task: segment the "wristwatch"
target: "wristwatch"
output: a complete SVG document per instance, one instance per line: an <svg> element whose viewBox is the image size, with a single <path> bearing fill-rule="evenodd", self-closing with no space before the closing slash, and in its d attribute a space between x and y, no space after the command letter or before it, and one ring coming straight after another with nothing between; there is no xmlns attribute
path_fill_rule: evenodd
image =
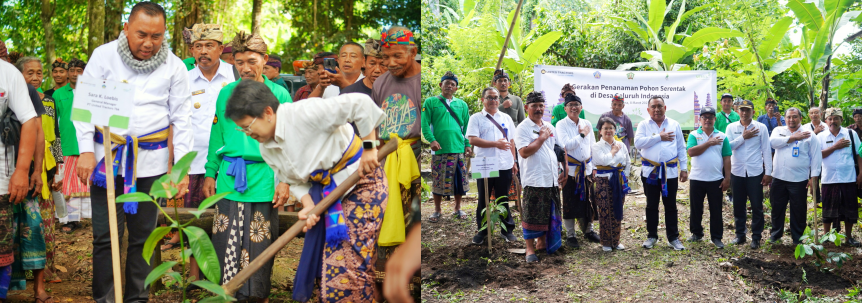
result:
<svg viewBox="0 0 862 304"><path fill-rule="evenodd" d="M379 147L379 142L376 140L364 140L363 143L363 149L368 150L370 150L376 148L378 145Z"/></svg>
<svg viewBox="0 0 862 304"><path fill-rule="evenodd" d="M585 138L586 135L584 133L580 133L580 136L583 138Z"/></svg>

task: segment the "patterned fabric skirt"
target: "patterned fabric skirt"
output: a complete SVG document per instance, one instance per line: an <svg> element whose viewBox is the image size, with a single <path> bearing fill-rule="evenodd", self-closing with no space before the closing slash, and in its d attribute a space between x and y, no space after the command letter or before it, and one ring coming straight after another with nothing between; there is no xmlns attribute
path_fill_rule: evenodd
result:
<svg viewBox="0 0 862 304"><path fill-rule="evenodd" d="M463 158L463 154L455 153L448 153L446 154L432 155L432 193L438 195L444 196L463 195L469 190L469 182L466 165Z"/></svg>
<svg viewBox="0 0 862 304"><path fill-rule="evenodd" d="M90 197L89 187L85 184L81 182L77 175L76 170L77 163L79 156L66 156L63 158L64 164L64 172L62 193L67 197Z"/></svg>
<svg viewBox="0 0 862 304"><path fill-rule="evenodd" d="M559 187L528 187L524 188L523 194L522 211L521 219L523 228L535 231L548 231L551 220L552 212L560 217L559 191ZM552 210L552 205L554 205L556 210Z"/></svg>
<svg viewBox="0 0 862 304"><path fill-rule="evenodd" d="M518 206L520 205L521 191L522 189L519 177L519 174L512 174L512 184L510 187L508 195L508 199L510 203L514 202Z"/></svg>
<svg viewBox="0 0 862 304"><path fill-rule="evenodd" d="M843 222L848 223L854 223L859 219L858 212L859 205L857 199L857 193L856 183L849 183L827 184L822 184L822 216L825 223Z"/></svg>
<svg viewBox="0 0 862 304"><path fill-rule="evenodd" d="M55 224L54 226L55 211L54 200L46 200L40 199L40 211L43 221L43 229L46 251L45 281L51 282L60 280L54 270L55 240Z"/></svg>
<svg viewBox="0 0 862 304"><path fill-rule="evenodd" d="M201 202L206 199L203 191L203 187L205 179L205 174L189 174L189 192L184 196L185 204L184 202L185 207L190 208L198 208Z"/></svg>
<svg viewBox="0 0 862 304"><path fill-rule="evenodd" d="M318 302L351 302L366 303L375 301L377 291L375 285L375 268L377 243L386 208L388 196L388 188L383 169L379 168L360 180L346 198L342 199L342 206L348 228L348 241L344 241L335 247L325 247L322 274L322 280L319 291L321 296Z"/></svg>
<svg viewBox="0 0 862 304"><path fill-rule="evenodd" d="M622 220L617 220L614 214L613 195L610 180L606 177L597 177L595 180L595 191L593 194L593 199L597 205L598 213L598 218L600 225L600 237L602 246L615 248L620 242L621 224Z"/></svg>
<svg viewBox="0 0 862 304"><path fill-rule="evenodd" d="M10 290L22 290L26 289L25 270L33 270L44 269L46 265L46 243L44 233L44 224L42 218L39 201L34 198L27 197L24 202L17 204L13 207L14 212L13 221L14 249L15 259L12 265L12 278L10 286Z"/></svg>
<svg viewBox="0 0 862 304"><path fill-rule="evenodd" d="M15 232L14 226L13 203L9 201L10 197L9 193L4 195L0 195L0 267L8 266L13 263L14 234Z"/></svg>
<svg viewBox="0 0 862 304"><path fill-rule="evenodd" d="M222 267L222 284L229 281L243 268L256 258L274 241L278 238L279 221L278 210L273 208L271 202L246 203L223 199L216 204L213 226L212 242ZM267 299L270 293L272 269L274 260L270 259L267 263L251 276L247 282L237 291L235 297L240 301Z"/></svg>
<svg viewBox="0 0 862 304"><path fill-rule="evenodd" d="M562 196L563 202L562 207L564 219L586 219L593 222L597 217L596 208L594 199L594 195L591 182L585 180L584 190L586 193L582 200L580 193L575 195L577 183L574 177L568 175L566 184L562 190Z"/></svg>

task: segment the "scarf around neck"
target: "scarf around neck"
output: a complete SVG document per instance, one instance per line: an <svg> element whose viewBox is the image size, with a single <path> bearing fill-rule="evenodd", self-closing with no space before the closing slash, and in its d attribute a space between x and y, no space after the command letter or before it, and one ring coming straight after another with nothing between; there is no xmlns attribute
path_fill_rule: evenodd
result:
<svg viewBox="0 0 862 304"><path fill-rule="evenodd" d="M120 55L122 60L129 68L138 73L147 74L155 70L163 64L165 63L168 55L169 46L166 40L163 39L162 45L159 51L152 57L146 60L139 60L134 58L129 47L128 40L124 32L125 31L120 31L120 35L118 39L118 52Z"/></svg>

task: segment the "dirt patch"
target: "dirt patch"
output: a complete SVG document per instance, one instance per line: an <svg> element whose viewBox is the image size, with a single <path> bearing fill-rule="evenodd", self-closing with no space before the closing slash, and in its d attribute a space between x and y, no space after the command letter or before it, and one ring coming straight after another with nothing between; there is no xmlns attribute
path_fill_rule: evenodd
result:
<svg viewBox="0 0 862 304"><path fill-rule="evenodd" d="M432 251L426 248L422 250L423 268L429 270L423 272L423 280L427 279L436 282L441 290L451 291L463 288L475 288L484 286L488 288L516 288L529 291L537 289L535 280L543 276L552 276L561 274L566 272L565 263L566 248L562 248L553 254L539 253L540 263L527 263L524 254L519 254L508 252L509 246L505 243L501 242L494 246L493 252L489 254L487 246L472 245L467 247L453 246L438 248ZM431 265L426 268L425 264Z"/></svg>
<svg viewBox="0 0 862 304"><path fill-rule="evenodd" d="M846 294L846 290L853 287L853 282L843 277L827 271L820 271L810 263L801 262L793 263L782 261L765 261L753 258L746 257L732 263L739 268L738 273L743 277L754 281L761 285L775 288L796 291L809 288L815 293L830 296L837 296Z"/></svg>

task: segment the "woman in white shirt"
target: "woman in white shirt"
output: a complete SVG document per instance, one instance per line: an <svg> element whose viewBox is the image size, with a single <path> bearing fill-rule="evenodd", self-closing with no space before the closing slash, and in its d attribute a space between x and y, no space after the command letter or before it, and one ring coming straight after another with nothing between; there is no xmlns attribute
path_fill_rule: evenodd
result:
<svg viewBox="0 0 862 304"><path fill-rule="evenodd" d="M592 145L592 160L596 168L594 182L596 188L593 198L597 206L600 225L600 234L601 244L604 251L619 250L626 249L620 242L621 223L623 218L623 206L626 194L630 191L626 177L630 168L630 160L624 143L614 139L616 124L612 119L604 117L599 120L597 125L602 139Z"/></svg>

